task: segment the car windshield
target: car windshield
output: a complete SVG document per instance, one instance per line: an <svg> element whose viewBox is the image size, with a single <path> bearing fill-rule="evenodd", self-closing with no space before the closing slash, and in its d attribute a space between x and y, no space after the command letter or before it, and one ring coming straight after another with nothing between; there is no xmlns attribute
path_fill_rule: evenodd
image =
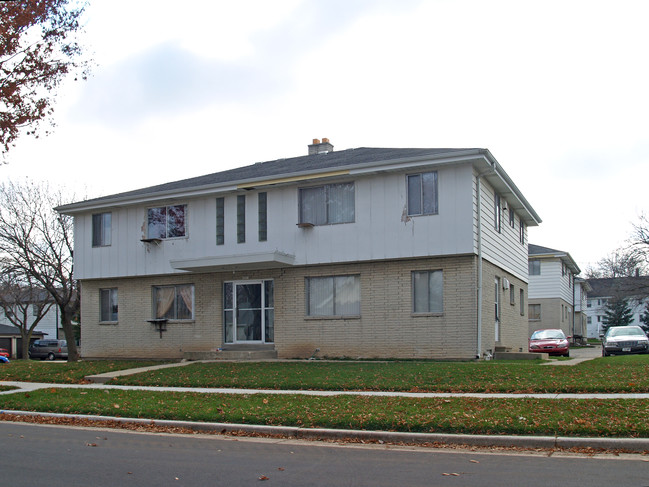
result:
<svg viewBox="0 0 649 487"><path fill-rule="evenodd" d="M565 334L560 330L540 330L533 333L531 337L532 340L551 339L565 339Z"/></svg>
<svg viewBox="0 0 649 487"><path fill-rule="evenodd" d="M613 327L608 331L608 336L620 336L624 335L639 336L646 335L639 327Z"/></svg>

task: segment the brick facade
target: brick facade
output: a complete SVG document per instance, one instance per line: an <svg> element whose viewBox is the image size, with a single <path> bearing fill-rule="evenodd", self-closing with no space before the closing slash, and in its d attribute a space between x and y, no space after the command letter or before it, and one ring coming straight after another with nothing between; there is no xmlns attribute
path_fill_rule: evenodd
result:
<svg viewBox="0 0 649 487"><path fill-rule="evenodd" d="M265 271L181 274L156 277L82 281L82 355L87 358L181 358L186 351L208 351L223 347L223 318L222 297L224 281L273 279L275 295L275 347L280 358L307 358L319 348L318 357L475 359L477 352L477 295L476 288L477 260L475 256L447 257L277 269ZM359 274L361 286L361 317L341 318L316 318L306 316L305 277ZM195 289L195 319L190 322L169 322L161 335L148 320L152 317L152 286L192 283ZM412 271L443 270L443 314L416 314L412 313ZM527 345L527 316L519 316L518 293L516 306L509 305L509 298L502 297L501 344L516 349ZM483 303L483 350L493 349L494 339L493 308L493 279L496 274L507 275L496 267L485 262L483 269L485 288ZM118 323L104 324L99 322L99 289L118 288ZM506 276L518 290L524 284L511 276Z"/></svg>

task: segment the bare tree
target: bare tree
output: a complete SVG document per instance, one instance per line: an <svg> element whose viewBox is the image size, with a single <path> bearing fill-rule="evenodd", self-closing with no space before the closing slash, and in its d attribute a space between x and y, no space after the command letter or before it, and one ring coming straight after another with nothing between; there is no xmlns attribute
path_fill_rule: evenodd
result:
<svg viewBox="0 0 649 487"><path fill-rule="evenodd" d="M71 218L57 213L53 209L65 202L61 192L51 192L46 184L39 185L28 181L23 184L8 182L0 184L0 254L5 265L31 278L48 292L59 308L60 323L68 343L69 361L78 360L78 354L72 320L78 313L79 300L77 287L72 274L73 231Z"/></svg>
<svg viewBox="0 0 649 487"><path fill-rule="evenodd" d="M80 29L79 19L85 8L83 3L67 0L14 0L0 2L0 152L6 153L24 128L29 128L32 134L37 134L38 124L44 120L51 120L55 90L66 75L75 72L86 78L88 62L78 60L83 50L75 38Z"/></svg>
<svg viewBox="0 0 649 487"><path fill-rule="evenodd" d="M645 263L649 262L649 217L645 214L641 214L638 218L637 223L633 224L633 230L631 238L632 244L636 253L637 253L644 258Z"/></svg>
<svg viewBox="0 0 649 487"><path fill-rule="evenodd" d="M0 307L4 312L8 321L19 329L22 340L21 349L23 358L28 358L28 351L33 332L37 326L50 310L54 303L49 293L38 287L30 276L17 273L9 267L1 266L0 271Z"/></svg>
<svg viewBox="0 0 649 487"><path fill-rule="evenodd" d="M596 267L588 267L585 275L589 278L607 278L630 277L647 274L647 265L642 255L638 253L637 249L632 247L626 247L617 249L607 256L598 261Z"/></svg>

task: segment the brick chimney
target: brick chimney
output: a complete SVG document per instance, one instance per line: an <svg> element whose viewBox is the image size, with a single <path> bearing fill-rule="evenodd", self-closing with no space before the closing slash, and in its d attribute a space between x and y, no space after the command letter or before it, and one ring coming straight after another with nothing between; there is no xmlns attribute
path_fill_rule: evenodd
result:
<svg viewBox="0 0 649 487"><path fill-rule="evenodd" d="M308 155L318 154L332 152L335 147L330 143L328 138L322 138L322 142L318 139L313 139L313 143L308 146Z"/></svg>

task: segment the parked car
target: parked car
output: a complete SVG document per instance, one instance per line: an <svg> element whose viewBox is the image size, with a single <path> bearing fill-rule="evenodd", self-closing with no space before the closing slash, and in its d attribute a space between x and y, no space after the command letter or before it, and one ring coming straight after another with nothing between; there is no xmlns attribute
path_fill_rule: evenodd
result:
<svg viewBox="0 0 649 487"><path fill-rule="evenodd" d="M7 358L11 357L10 356L10 352L7 349L1 348L0 349L0 356Z"/></svg>
<svg viewBox="0 0 649 487"><path fill-rule="evenodd" d="M561 329L544 329L542 330L536 330L530 337L528 351L534 353L547 353L551 355L561 355L569 358L569 343L568 338Z"/></svg>
<svg viewBox="0 0 649 487"><path fill-rule="evenodd" d="M48 359L46 360L64 359L68 359L68 353L67 342L64 340L49 340L35 340L30 346L28 351L30 359Z"/></svg>
<svg viewBox="0 0 649 487"><path fill-rule="evenodd" d="M642 328L636 325L631 325L627 326L615 326L609 327L604 336L602 342L602 356L606 357L613 354L649 353L649 340Z"/></svg>
<svg viewBox="0 0 649 487"><path fill-rule="evenodd" d="M8 358L4 356L0 356L0 363L8 363L10 362Z"/></svg>

